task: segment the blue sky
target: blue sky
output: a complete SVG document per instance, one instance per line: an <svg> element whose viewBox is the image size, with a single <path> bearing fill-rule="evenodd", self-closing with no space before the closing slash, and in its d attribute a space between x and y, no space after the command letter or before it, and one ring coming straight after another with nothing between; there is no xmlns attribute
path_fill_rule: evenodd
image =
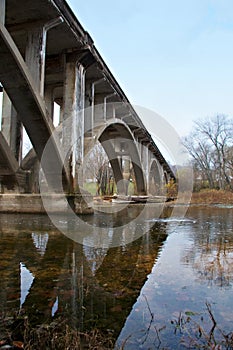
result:
<svg viewBox="0 0 233 350"><path fill-rule="evenodd" d="M68 0L69 4L85 29L91 34L97 48L110 69L132 103L152 109L166 119L177 131L181 135L187 134L191 129L193 120L220 113L233 116L233 1L223 0L148 0L142 1L134 0L121 0L110 2L106 0L91 0L87 2L74 0Z"/></svg>

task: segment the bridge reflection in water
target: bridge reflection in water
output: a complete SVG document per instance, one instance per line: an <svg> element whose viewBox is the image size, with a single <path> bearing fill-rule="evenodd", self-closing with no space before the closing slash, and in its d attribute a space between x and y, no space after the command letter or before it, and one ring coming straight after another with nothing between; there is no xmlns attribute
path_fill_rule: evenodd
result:
<svg viewBox="0 0 233 350"><path fill-rule="evenodd" d="M42 216L33 217L25 216L17 217L13 215L1 215L1 226L0 257L1 261L0 276L1 284L0 299L3 311L15 311L24 310L32 323L36 324L50 321L54 318L60 316L68 319L71 324L82 330L94 326L104 329L112 329L116 336L120 332L125 320L137 298L143 285L155 262L161 246L166 238L165 229L161 230L158 223L146 234L132 243L125 246L110 248L93 248L76 243L54 230L46 217ZM103 215L98 217L103 223Z"/></svg>
<svg viewBox="0 0 233 350"><path fill-rule="evenodd" d="M1 214L0 241L0 278L1 282L0 297L1 311L12 313L22 311L28 315L31 324L37 325L61 317L74 326L81 330L97 327L103 330L112 330L117 337L141 290L157 258L162 245L167 236L164 224L155 223L146 234L129 244L111 248L94 248L76 243L55 230L46 216L22 216ZM98 232L98 221L102 226L107 219L106 214L95 215L96 225L93 229ZM131 215L135 214L136 207L127 209ZM121 224L116 214L114 225ZM144 226L140 228L145 230L148 223L144 222ZM127 234L122 229L122 235ZM134 230L138 230L137 223Z"/></svg>

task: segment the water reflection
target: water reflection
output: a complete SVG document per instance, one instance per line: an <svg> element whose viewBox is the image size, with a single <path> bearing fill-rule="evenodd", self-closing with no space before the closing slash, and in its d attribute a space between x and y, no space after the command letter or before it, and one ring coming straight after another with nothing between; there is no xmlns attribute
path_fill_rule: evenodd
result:
<svg viewBox="0 0 233 350"><path fill-rule="evenodd" d="M162 245L167 236L164 224L160 230L160 223L154 223L149 232L128 245L124 244L125 235L134 235L143 229L142 222L139 226L131 224L132 231L128 232L122 228L122 236L117 238L123 243L120 247L108 248L96 248L76 243L54 229L47 217L43 216L32 216L28 215L22 216L1 214L0 241L0 274L1 288L0 292L1 312L13 313L20 310L28 315L30 323L35 325L45 322L49 322L53 319L60 316L72 325L82 330L95 326L103 330L111 329L117 337L122 327L126 318L137 298L143 285L155 262ZM100 220L102 224L106 217L102 214L95 217L95 221ZM98 239L98 229L96 229L96 239ZM145 223L144 230L149 224Z"/></svg>
<svg viewBox="0 0 233 350"><path fill-rule="evenodd" d="M192 227L189 231L189 234L192 239L192 245L184 253L182 260L183 263L191 265L195 271L197 277L201 282L206 283L210 286L215 285L226 288L231 286L233 279L233 211L224 209L207 209L197 210L199 219ZM190 209L189 214L192 215L193 209Z"/></svg>
<svg viewBox="0 0 233 350"><path fill-rule="evenodd" d="M34 233L33 231L32 235L32 239L35 246L40 255L43 256L45 253L48 241L49 236L48 233Z"/></svg>
<svg viewBox="0 0 233 350"><path fill-rule="evenodd" d="M115 225L119 228L117 240L122 244L117 247L100 246L96 248L90 245L76 243L57 231L46 216L1 215L0 219L0 298L1 312L5 311L12 314L19 311L27 314L31 324L48 323L61 317L80 330L96 327L104 331L112 331L120 347L124 342L126 350L153 348L160 345L156 331L163 329L159 335L162 348L174 349L179 348L182 335L176 336L170 321L182 311L190 310L196 312L197 323L203 317L203 327L210 324L204 314L206 300L213 305L213 311L218 323L226 331L232 331L233 315L231 311L233 292L232 286L233 276L233 209L191 207L185 219L179 216L177 211L177 217L169 219L171 208L167 208L160 218L151 219L151 211L144 221L132 221L130 231L122 226L123 219L101 213L85 220L92 220L93 230L91 236L83 235L84 242L95 239L97 243L101 235L101 227L109 225L109 241L116 233L110 226ZM66 218L60 217L66 227L74 225ZM136 240L127 245L127 235ZM133 209L128 209L128 215L133 216ZM76 235L83 233L76 230ZM150 314L154 315L153 321Z"/></svg>
<svg viewBox="0 0 233 350"><path fill-rule="evenodd" d="M149 220L152 218L159 218L164 208L163 204L157 203L148 203L148 205L143 204L130 206L120 210L117 205L118 210L114 211L115 206L109 206L107 211L104 213L100 211L99 213L93 216L76 216L72 213L61 215L58 216L56 213L49 213L49 217L57 228L65 235L74 241L91 247L110 248L128 244L144 235L153 225L153 221Z"/></svg>
<svg viewBox="0 0 233 350"><path fill-rule="evenodd" d="M218 325L226 334L232 331L233 314L231 310L233 293L232 287L233 273L232 255L233 243L232 233L233 225L233 214L231 209L207 208L190 207L187 219L182 221L178 227L174 220L166 219L159 220L167 223L166 232L168 236L158 261L154 266L151 273L142 288L139 296L129 314L118 338L117 343L120 347L124 343L127 350L156 348L177 349L189 348L188 343L189 335L195 339L197 333L194 332L191 325L185 324L186 332L175 332L175 328L171 321L178 320L181 314L191 313L197 329L198 323L208 333L213 325L205 307L206 302L210 303ZM180 345L183 341L184 346Z"/></svg>
<svg viewBox="0 0 233 350"><path fill-rule="evenodd" d="M26 298L29 293L29 291L33 282L34 278L33 274L29 271L23 263L20 263L20 275L21 279L20 288L20 308L24 303Z"/></svg>

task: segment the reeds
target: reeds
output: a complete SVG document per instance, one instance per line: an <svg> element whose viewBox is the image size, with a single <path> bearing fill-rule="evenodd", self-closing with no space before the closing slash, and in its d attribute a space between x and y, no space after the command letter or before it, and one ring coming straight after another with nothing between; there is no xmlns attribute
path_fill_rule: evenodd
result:
<svg viewBox="0 0 233 350"><path fill-rule="evenodd" d="M27 317L22 317L17 319L17 323L15 318L5 316L1 318L1 329L0 348L5 349L8 345L7 349L17 350L21 349L28 350L84 350L107 350L114 348L114 341L111 333L104 333L96 328L89 331L83 332L76 330L70 326L68 324L65 320L58 319L49 324L42 324L32 328Z"/></svg>

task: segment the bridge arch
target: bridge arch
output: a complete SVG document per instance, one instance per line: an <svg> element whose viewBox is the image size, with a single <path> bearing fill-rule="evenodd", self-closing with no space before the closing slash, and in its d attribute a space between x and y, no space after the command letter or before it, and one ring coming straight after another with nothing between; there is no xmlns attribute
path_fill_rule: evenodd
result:
<svg viewBox="0 0 233 350"><path fill-rule="evenodd" d="M98 134L97 139L103 147L108 157L113 170L114 176L117 186L118 193L127 194L128 182L124 177L121 160L122 160L122 156L128 156L132 164L133 169L135 176L135 180L136 184L137 192L140 195L146 194L146 187L144 175L138 149L136 143L135 139L129 127L121 120L114 119L108 121L101 129Z"/></svg>
<svg viewBox="0 0 233 350"><path fill-rule="evenodd" d="M156 159L153 159L150 165L148 189L149 194L154 195L162 195L164 191L164 173L162 168L160 164L159 165Z"/></svg>

